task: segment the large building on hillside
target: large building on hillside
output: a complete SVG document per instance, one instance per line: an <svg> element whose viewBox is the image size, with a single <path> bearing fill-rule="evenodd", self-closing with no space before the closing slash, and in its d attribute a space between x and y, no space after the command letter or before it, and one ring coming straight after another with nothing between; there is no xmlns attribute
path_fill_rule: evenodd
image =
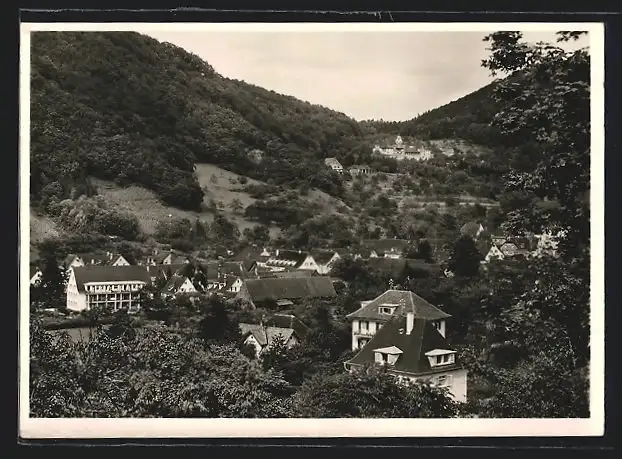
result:
<svg viewBox="0 0 622 459"><path fill-rule="evenodd" d="M74 311L82 311L91 309L95 307L100 307L115 311L119 309L126 309L132 312L140 308L139 298L140 290L151 282L150 274L143 266L128 266L76 266L71 270L66 293L67 309Z"/></svg>
<svg viewBox="0 0 622 459"><path fill-rule="evenodd" d="M431 151L424 148L420 148L410 145L404 145L402 137L398 135L395 140L394 144L379 144L374 146L373 153L400 161L405 159L418 161L425 160L429 160L433 156Z"/></svg>

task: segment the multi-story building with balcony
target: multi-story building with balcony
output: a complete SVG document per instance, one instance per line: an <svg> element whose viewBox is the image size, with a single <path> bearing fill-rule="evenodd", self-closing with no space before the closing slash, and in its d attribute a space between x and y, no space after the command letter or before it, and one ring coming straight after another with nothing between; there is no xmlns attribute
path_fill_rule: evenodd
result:
<svg viewBox="0 0 622 459"><path fill-rule="evenodd" d="M132 311L138 310L140 306L140 290L151 282L150 274L145 267L128 265L130 266L76 266L71 270L66 292L67 298L66 308L73 311L81 311L96 308L104 308L112 310L125 309Z"/></svg>

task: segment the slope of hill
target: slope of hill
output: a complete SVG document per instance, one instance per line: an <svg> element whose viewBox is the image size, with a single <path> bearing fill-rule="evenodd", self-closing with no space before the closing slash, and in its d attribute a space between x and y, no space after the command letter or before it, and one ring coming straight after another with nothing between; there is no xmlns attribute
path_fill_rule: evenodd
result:
<svg viewBox="0 0 622 459"><path fill-rule="evenodd" d="M250 177L279 184L299 184L322 189L338 197L342 191L340 180L323 166L322 158L342 154L361 138L361 128L357 122L341 113L219 75L204 61L178 47L132 32L36 32L32 34L31 115L31 145L32 199L36 200L52 196L60 200L89 186L85 177L92 176L124 184L141 185L155 192L164 203L181 208L198 210L204 198L194 170L195 162L211 163ZM259 158L248 154L257 150L261 152Z"/></svg>

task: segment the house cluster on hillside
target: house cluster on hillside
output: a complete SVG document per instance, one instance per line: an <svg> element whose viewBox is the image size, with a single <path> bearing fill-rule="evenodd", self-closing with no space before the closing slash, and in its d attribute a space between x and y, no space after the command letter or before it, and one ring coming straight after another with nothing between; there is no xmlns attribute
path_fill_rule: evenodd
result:
<svg viewBox="0 0 622 459"><path fill-rule="evenodd" d="M460 231L461 235L470 237L475 241L479 251L482 253L483 257L482 263L488 263L494 260L502 260L515 258L519 257L528 258L548 256L557 256L557 241L561 234L554 235L550 234L528 234L524 236L500 235L493 235L489 237L484 237L486 231L482 224L477 222L468 222L461 227Z"/></svg>
<svg viewBox="0 0 622 459"><path fill-rule="evenodd" d="M383 144L375 145L373 149L373 153L400 161L406 159L420 161L431 159L433 155L431 151L425 148L420 148L410 145L405 145L401 136L398 135L393 144Z"/></svg>
<svg viewBox="0 0 622 459"><path fill-rule="evenodd" d="M348 173L352 176L365 175L370 175L376 172L374 169L367 165L353 165L348 169ZM335 158L326 158L324 162L327 167L332 170L340 174L344 174L344 168L342 164Z"/></svg>
<svg viewBox="0 0 622 459"><path fill-rule="evenodd" d="M357 249L328 249L305 251L250 247L228 260L196 262L183 255L172 252L146 257L133 266L121 255L108 252L101 254L71 254L64 259L62 266L67 268L69 276L66 292L67 310L82 311L97 307L113 310L124 309L133 312L140 308L141 292L146 285L157 286L163 298L184 295L190 297L217 294L233 299L241 299L253 308L276 311L310 299L336 298L335 279L329 276L334 263L344 256L364 258L389 273L395 269L402 270L416 260L406 259L403 254L410 241L391 239L381 240L363 240ZM372 364L384 365L399 381L424 380L447 388L456 401L466 401L467 373L462 367L456 352L446 341L446 321L450 316L412 292L392 288L373 300L362 302L360 309L348 315L352 328L352 348L356 355L344 364L348 372ZM288 347L300 345L309 329L293 315L274 312L256 323L244 322L239 325L245 343L253 347L257 355L262 355L278 338Z"/></svg>

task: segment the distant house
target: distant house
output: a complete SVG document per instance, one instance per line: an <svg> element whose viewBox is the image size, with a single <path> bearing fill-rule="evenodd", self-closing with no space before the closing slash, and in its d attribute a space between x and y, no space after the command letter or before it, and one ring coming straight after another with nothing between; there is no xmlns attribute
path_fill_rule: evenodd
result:
<svg viewBox="0 0 622 459"><path fill-rule="evenodd" d="M154 256L155 264L167 265L176 264L182 264L190 262L189 258L184 255L178 254L171 250L170 252L166 253L161 253Z"/></svg>
<svg viewBox="0 0 622 459"><path fill-rule="evenodd" d="M285 304L290 304L296 301L309 298L328 298L337 296L331 278L320 276L315 277L299 278L279 278L251 279L245 280L241 288L236 297L244 300L255 306L262 303L271 302Z"/></svg>
<svg viewBox="0 0 622 459"><path fill-rule="evenodd" d="M282 339L288 349L300 343L300 339L293 328L287 328L271 326L267 326L263 324L256 324L240 323L239 326L244 344L254 346L257 358L273 344L278 336Z"/></svg>
<svg viewBox="0 0 622 459"><path fill-rule="evenodd" d="M463 236L468 236L475 240L479 238L479 237L485 230L481 223L475 222L469 222L465 224L460 228L460 234Z"/></svg>
<svg viewBox="0 0 622 459"><path fill-rule="evenodd" d="M300 269L317 271L319 267L313 257L309 253L300 251L290 250L281 250L277 249L274 253L266 257L260 257L255 263L260 267L264 267L274 271L283 271L289 269Z"/></svg>
<svg viewBox="0 0 622 459"><path fill-rule="evenodd" d="M376 154L398 160L399 161L406 159L420 161L432 158L432 152L426 148L417 148L411 145L404 145L402 137L398 135L393 144L386 143L375 145L372 151Z"/></svg>
<svg viewBox="0 0 622 459"><path fill-rule="evenodd" d="M374 173L375 172L370 166L364 165L355 165L357 166L353 166L348 169L349 173L353 176L360 175L369 175Z"/></svg>
<svg viewBox="0 0 622 459"><path fill-rule="evenodd" d="M427 382L436 386L447 388L453 399L458 402L467 402L467 371L463 366L456 351L451 348L445 337L445 317L449 316L435 307L430 307L417 296L404 295L411 292L400 293L388 292L382 295L391 296L390 300L379 300L382 296L363 307L370 315L378 313L389 317L354 357L343 364L347 371L354 371L370 365L381 365L400 382L414 381ZM399 296L406 304L400 307L396 300Z"/></svg>
<svg viewBox="0 0 622 459"><path fill-rule="evenodd" d="M487 253L484 258L484 262L489 262L493 260L502 260L506 257L505 256L501 250L499 249L497 245L493 244Z"/></svg>
<svg viewBox="0 0 622 459"><path fill-rule="evenodd" d="M174 275L179 273L181 270L187 266L187 264L170 264L165 265L149 265L144 267L150 275L153 282L157 277L162 277L167 280Z"/></svg>
<svg viewBox="0 0 622 459"><path fill-rule="evenodd" d="M36 266L31 265L30 268L30 284L32 285L36 285L40 280L42 275L42 271Z"/></svg>
<svg viewBox="0 0 622 459"><path fill-rule="evenodd" d="M231 276L226 278L226 282L225 285L224 290L230 293L238 293L241 289L243 285L243 281L244 282L242 277Z"/></svg>
<svg viewBox="0 0 622 459"><path fill-rule="evenodd" d="M335 262L341 258L337 251L327 250L313 250L310 252L318 267L317 272L322 275L328 274L331 270Z"/></svg>
<svg viewBox="0 0 622 459"><path fill-rule="evenodd" d="M65 258L63 262L63 265L69 269L73 267L79 266L83 266L86 264L85 263L81 256L74 254L70 254L65 257Z"/></svg>
<svg viewBox="0 0 622 459"><path fill-rule="evenodd" d="M151 282L150 274L144 266L76 266L70 272L70 276L67 287L67 309L74 311L88 310L94 307L101 307L115 311L124 308L135 310L140 307L139 298L140 290Z"/></svg>
<svg viewBox="0 0 622 459"><path fill-rule="evenodd" d="M343 167L339 161L335 158L326 158L324 162L327 167L338 173L343 173Z"/></svg>
<svg viewBox="0 0 622 459"><path fill-rule="evenodd" d="M518 237L510 236L504 237L496 236L492 238L493 244L486 253L483 263L489 262L493 259L502 260L521 256L526 258L534 255L536 249L537 239L533 237Z"/></svg>
<svg viewBox="0 0 622 459"><path fill-rule="evenodd" d="M362 303L362 307L346 316L352 323L352 350L363 348L391 317L403 314L409 311L414 313L416 318L432 321L442 335L445 335L445 320L451 316L431 304L421 297L410 291L398 290L391 289L372 300Z"/></svg>
<svg viewBox="0 0 622 459"><path fill-rule="evenodd" d="M381 257L390 258L402 258L404 251L409 245L411 241L400 239L370 239L362 241L362 246L370 250L369 258Z"/></svg>
<svg viewBox="0 0 622 459"><path fill-rule="evenodd" d="M130 264L123 256L119 254L116 254L112 256L110 265L114 266L129 266Z"/></svg>
<svg viewBox="0 0 622 459"><path fill-rule="evenodd" d="M536 245L533 251L533 256L538 257L548 256L557 257L558 253L558 248L559 238L563 236L563 233L559 232L559 233L555 235L548 233L541 234L535 236Z"/></svg>
<svg viewBox="0 0 622 459"><path fill-rule="evenodd" d="M180 294L195 294L199 293L191 281L188 277L177 274L171 276L161 293L166 296L174 296Z"/></svg>
<svg viewBox="0 0 622 459"><path fill-rule="evenodd" d="M79 256L75 256L68 266L82 266L86 265L103 266L129 266L130 264L122 255L108 251L98 252L92 252L80 254Z"/></svg>

